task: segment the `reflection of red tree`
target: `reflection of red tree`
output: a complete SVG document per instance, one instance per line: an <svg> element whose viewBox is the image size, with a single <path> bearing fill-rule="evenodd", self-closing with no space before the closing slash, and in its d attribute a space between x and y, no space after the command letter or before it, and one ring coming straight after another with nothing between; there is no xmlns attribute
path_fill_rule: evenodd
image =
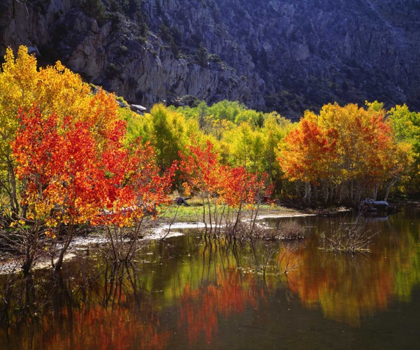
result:
<svg viewBox="0 0 420 350"><path fill-rule="evenodd" d="M161 330L160 324L155 314L143 301L137 310L130 309L127 305L132 305L132 301L126 305L124 301L126 299L123 294L120 303L109 307L98 304L90 308L82 306L81 308L72 310L66 309L61 310L59 314L55 316L55 321L51 322L49 315L44 317L44 328L40 335L43 337L36 342L44 349L134 349L153 349L157 350L165 348L169 339L169 332Z"/></svg>
<svg viewBox="0 0 420 350"><path fill-rule="evenodd" d="M201 335L204 331L206 343L210 343L216 334L218 326L218 317L222 316L226 318L233 314L239 314L245 311L247 306L257 308L257 300L264 297L264 291L256 287L254 278L250 276L247 278L243 277L234 269L231 269L217 272L217 282L194 290L188 285L185 287L183 295L180 301L180 315L179 327L187 326L188 330L188 335L190 344L196 343Z"/></svg>

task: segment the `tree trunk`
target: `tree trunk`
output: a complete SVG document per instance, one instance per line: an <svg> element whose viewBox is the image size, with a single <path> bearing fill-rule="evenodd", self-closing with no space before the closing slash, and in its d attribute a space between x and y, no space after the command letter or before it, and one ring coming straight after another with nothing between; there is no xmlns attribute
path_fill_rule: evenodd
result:
<svg viewBox="0 0 420 350"><path fill-rule="evenodd" d="M329 198L329 184L327 183L323 183L323 194L324 204L328 204Z"/></svg>
<svg viewBox="0 0 420 350"><path fill-rule="evenodd" d="M399 181L399 178L394 178L396 179L393 179L387 188L386 193L384 199L384 201L387 201L390 193L391 188Z"/></svg>
<svg viewBox="0 0 420 350"><path fill-rule="evenodd" d="M12 161L8 159L7 161L8 171L8 180L10 187L10 192L9 192L11 207L12 205L12 210L15 215L19 215L19 204L17 199L16 180L15 174Z"/></svg>
<svg viewBox="0 0 420 350"><path fill-rule="evenodd" d="M74 225L72 221L69 225L69 234L65 243L64 244L59 256L59 257L54 267L56 271L57 271L61 270L63 262L64 256L73 238L74 232Z"/></svg>
<svg viewBox="0 0 420 350"><path fill-rule="evenodd" d="M306 182L305 185L305 194L303 199L304 203L309 204L311 200L311 184L308 182Z"/></svg>
<svg viewBox="0 0 420 350"><path fill-rule="evenodd" d="M376 201L377 199L377 195L379 186L378 183L375 183L373 187L372 195L372 199Z"/></svg>

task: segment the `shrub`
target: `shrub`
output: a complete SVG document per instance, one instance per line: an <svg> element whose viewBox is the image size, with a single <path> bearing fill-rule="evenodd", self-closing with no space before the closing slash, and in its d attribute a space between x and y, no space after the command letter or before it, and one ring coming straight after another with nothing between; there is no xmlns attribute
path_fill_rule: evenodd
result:
<svg viewBox="0 0 420 350"><path fill-rule="evenodd" d="M339 227L331 234L333 235L327 237L324 232L320 237L320 249L329 252L338 252L355 254L356 253L363 253L370 252L370 248L373 242L373 237L377 235L379 232L374 233L366 229L364 224L358 219L353 223L340 223Z"/></svg>
<svg viewBox="0 0 420 350"><path fill-rule="evenodd" d="M98 21L102 20L104 17L104 12L105 8L100 0L80 0L80 5L81 7L88 16L93 18L97 20Z"/></svg>

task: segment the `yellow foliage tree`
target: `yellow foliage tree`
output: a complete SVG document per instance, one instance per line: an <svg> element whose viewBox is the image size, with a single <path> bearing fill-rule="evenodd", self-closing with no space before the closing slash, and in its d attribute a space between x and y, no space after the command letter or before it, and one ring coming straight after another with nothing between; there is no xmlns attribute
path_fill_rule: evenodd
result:
<svg viewBox="0 0 420 350"><path fill-rule="evenodd" d="M99 147L105 148L108 133L112 130L115 124L120 118L118 114L118 105L114 95L106 92L101 89L93 93L89 85L83 82L81 77L63 66L59 61L53 66L38 69L36 58L29 54L26 46L20 46L16 58L12 49L8 48L6 52L5 59L0 76L0 184L2 196L2 205L11 209L13 213L18 214L20 210L19 205L19 185L16 180L14 161L11 156L10 144L14 139L18 125L18 112L28 112L35 104L43 116L49 116L54 112L62 122L66 116L73 116L75 120L92 122L92 131L98 141Z"/></svg>

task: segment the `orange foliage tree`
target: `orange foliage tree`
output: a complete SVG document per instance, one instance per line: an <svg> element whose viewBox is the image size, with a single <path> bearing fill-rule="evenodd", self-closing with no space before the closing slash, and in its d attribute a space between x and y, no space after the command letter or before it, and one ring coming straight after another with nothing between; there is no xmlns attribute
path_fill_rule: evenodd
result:
<svg viewBox="0 0 420 350"><path fill-rule="evenodd" d="M379 189L387 199L390 189L403 175L412 162L409 145L402 143L397 143L392 126L386 119L384 110L377 110L371 107L367 109L360 108L356 105L349 105L342 107L337 104L330 104L323 107L319 115L307 111L304 116L293 131L286 137L281 145L278 159L285 178L290 181L302 184L305 190L303 197L304 201L308 203L313 199L317 200L320 193L325 203L348 201L354 204L359 203L363 195L376 199Z"/></svg>
<svg viewBox="0 0 420 350"><path fill-rule="evenodd" d="M303 118L296 128L285 138L284 142L285 146L279 159L282 170L287 178L292 181L300 181L304 183L305 187L305 193L303 199L305 202L309 202L311 197L311 184L317 185L324 179L332 176L332 166L335 161L337 156L336 149L336 139L337 131L332 128L325 131L314 122Z"/></svg>

